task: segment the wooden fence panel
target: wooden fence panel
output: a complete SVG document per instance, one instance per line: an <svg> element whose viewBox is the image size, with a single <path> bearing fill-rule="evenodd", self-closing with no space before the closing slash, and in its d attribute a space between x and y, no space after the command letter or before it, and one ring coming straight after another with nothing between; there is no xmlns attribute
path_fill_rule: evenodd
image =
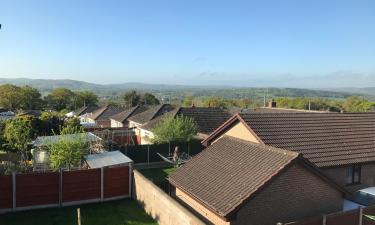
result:
<svg viewBox="0 0 375 225"><path fill-rule="evenodd" d="M37 205L59 204L59 173L51 172L49 173L44 173L22 174L16 174L16 206L21 207Z"/></svg>
<svg viewBox="0 0 375 225"><path fill-rule="evenodd" d="M122 167L104 168L104 198L108 198L126 195L129 195L129 169L130 168L127 166Z"/></svg>
<svg viewBox="0 0 375 225"><path fill-rule="evenodd" d="M62 186L62 201L65 202L81 201L82 200L97 199L101 197L101 169L89 169L91 170L63 171L62 181L63 179Z"/></svg>
<svg viewBox="0 0 375 225"><path fill-rule="evenodd" d="M12 184L12 176L8 175L6 176L0 176L0 209L5 209L12 208L13 206Z"/></svg>

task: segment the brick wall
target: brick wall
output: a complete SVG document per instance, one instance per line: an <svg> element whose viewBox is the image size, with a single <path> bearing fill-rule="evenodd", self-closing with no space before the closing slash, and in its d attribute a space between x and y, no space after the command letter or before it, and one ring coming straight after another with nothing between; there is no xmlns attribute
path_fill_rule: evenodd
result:
<svg viewBox="0 0 375 225"><path fill-rule="evenodd" d="M232 224L235 225L274 225L278 222L286 222L321 214L334 212L342 209L343 200L342 193L328 184L323 180L300 164L297 163L292 166L252 199L242 208L238 212L235 219Z"/></svg>
<svg viewBox="0 0 375 225"><path fill-rule="evenodd" d="M232 224L230 222L225 220L206 208L205 206L196 201L188 195L184 193L184 192L177 188L175 194L176 196L181 202L183 204L187 207L190 208L197 213L206 220L208 221L206 222L210 224L221 225L228 225Z"/></svg>
<svg viewBox="0 0 375 225"><path fill-rule="evenodd" d="M367 187L375 186L375 163L371 163L373 164L364 164L362 165L361 174L361 184L351 185L346 185L346 175L347 167L339 167L323 169L322 170L326 175L332 179L338 184L353 192Z"/></svg>
<svg viewBox="0 0 375 225"><path fill-rule="evenodd" d="M186 209L177 202L140 173L136 170L132 173L134 174L133 191L133 198L137 200L144 207L145 211L157 221L159 225L205 225L202 221Z"/></svg>

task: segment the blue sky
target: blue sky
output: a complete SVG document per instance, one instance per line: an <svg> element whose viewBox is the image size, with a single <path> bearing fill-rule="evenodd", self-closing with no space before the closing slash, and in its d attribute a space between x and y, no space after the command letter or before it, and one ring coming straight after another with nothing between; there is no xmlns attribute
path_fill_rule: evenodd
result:
<svg viewBox="0 0 375 225"><path fill-rule="evenodd" d="M0 77L24 77L35 78L74 79L100 83L144 82L149 83L186 84L228 84L254 86L268 84L275 86L286 79L294 80L293 86L307 86L303 81L303 77L331 78L338 74L341 78L347 76L375 77L375 1L282 0L267 1L181 0L88 1L78 0L34 0L16 1L0 0L0 22L3 26L0 32ZM343 81L342 86L348 85Z"/></svg>

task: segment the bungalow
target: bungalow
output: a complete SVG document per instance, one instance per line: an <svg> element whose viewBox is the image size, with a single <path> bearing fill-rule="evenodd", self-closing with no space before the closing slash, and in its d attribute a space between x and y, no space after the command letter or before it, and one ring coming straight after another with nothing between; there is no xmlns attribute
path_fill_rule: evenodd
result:
<svg viewBox="0 0 375 225"><path fill-rule="evenodd" d="M66 117L81 117L79 118L83 117L84 119L85 115L86 115L91 113L100 108L99 106L84 106L80 108L79 108L74 111L68 112L70 113L65 114Z"/></svg>
<svg viewBox="0 0 375 225"><path fill-rule="evenodd" d="M129 123L128 118L139 113L146 111L148 109L145 107L139 105L123 111L119 113L114 115L110 118L111 122L111 127L114 128L122 127L126 128L129 127Z"/></svg>
<svg viewBox="0 0 375 225"><path fill-rule="evenodd" d="M6 120L15 118L15 113L9 110L2 108L0 108L0 120Z"/></svg>
<svg viewBox="0 0 375 225"><path fill-rule="evenodd" d="M257 143L268 145L293 151L301 154L316 166L326 175L343 187L351 191L355 191L366 187L375 186L375 114L371 113L353 114L325 113L243 113L235 115L227 121L202 142L206 146L208 146L225 136L230 136Z"/></svg>
<svg viewBox="0 0 375 225"><path fill-rule="evenodd" d="M168 104L163 104L156 106L152 107L149 109L128 118L129 124L128 123L129 128L134 128L136 134L140 139L140 143L143 144L149 144L151 143L152 133L146 130L141 128L144 125L150 121L163 115L173 110L174 109L172 105Z"/></svg>
<svg viewBox="0 0 375 225"><path fill-rule="evenodd" d="M115 115L123 111L124 111L124 109L109 105L105 105L92 112L88 114L86 114L85 119L87 123L91 124L95 124L95 126L103 128L107 128L111 127L111 122L110 118Z"/></svg>
<svg viewBox="0 0 375 225"><path fill-rule="evenodd" d="M204 107L179 107L165 114L150 121L144 125L139 128L147 132L152 133L152 129L160 122L168 116L174 117L181 116L192 118L195 122L197 126L198 136L197 138L202 139L206 138L210 134L217 128L231 117L231 114L224 110L220 108Z"/></svg>
<svg viewBox="0 0 375 225"><path fill-rule="evenodd" d="M341 210L346 191L323 174L313 165L296 152L285 150L232 137L226 136L218 140L170 175L168 179L175 188L175 197L183 204L189 208L209 224L222 225L274 225L279 222L286 222L321 214L330 213Z"/></svg>

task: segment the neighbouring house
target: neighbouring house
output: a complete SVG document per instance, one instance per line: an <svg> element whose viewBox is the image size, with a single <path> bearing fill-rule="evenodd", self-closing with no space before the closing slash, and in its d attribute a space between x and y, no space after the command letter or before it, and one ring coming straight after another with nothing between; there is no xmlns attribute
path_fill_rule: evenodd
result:
<svg viewBox="0 0 375 225"><path fill-rule="evenodd" d="M138 143L143 144L150 144L153 136L152 137L152 132L149 131L141 128L144 125L150 121L163 115L173 110L174 108L172 105L168 104L162 104L160 105L151 107L151 108L147 110L132 116L128 118L129 124L128 123L129 128L133 128L135 132L137 137L139 138Z"/></svg>
<svg viewBox="0 0 375 225"><path fill-rule="evenodd" d="M117 128L122 127L127 128L129 127L129 123L128 118L142 112L147 111L145 110L149 109L144 106L139 106L139 105L123 111L114 115L110 118L111 122L111 127L113 128Z"/></svg>
<svg viewBox="0 0 375 225"><path fill-rule="evenodd" d="M111 126L111 117L125 110L125 109L109 105L106 105L101 107L90 113L86 113L84 117L84 121L89 124L94 124L94 126L104 128L110 128Z"/></svg>
<svg viewBox="0 0 375 225"><path fill-rule="evenodd" d="M257 143L264 144L293 151L301 154L307 159L314 164L326 175L343 187L350 191L354 191L375 185L375 113L344 114L334 113L241 113L235 115L216 130L207 138L202 142L205 146L209 146L216 141L225 136L230 136Z"/></svg>
<svg viewBox="0 0 375 225"><path fill-rule="evenodd" d="M35 171L44 171L50 169L49 162L49 152L48 145L55 143L63 138L75 138L77 134L81 138L85 138L89 143L89 147L90 153L100 153L105 151L103 142L101 138L89 132L84 133L76 134L63 135L43 136L38 137L32 142L33 150L32 148L33 162L33 166Z"/></svg>
<svg viewBox="0 0 375 225"><path fill-rule="evenodd" d="M38 118L41 116L42 112L41 110L22 110L21 112L16 115L19 116L28 116Z"/></svg>
<svg viewBox="0 0 375 225"><path fill-rule="evenodd" d="M206 107L179 107L171 111L148 122L139 128L149 133L151 137L153 137L152 130L158 123L162 122L165 118L169 116L173 117L182 116L192 118L195 122L197 126L197 132L198 130L197 138L202 139L206 138L210 134L217 128L231 117L231 114L225 110L220 108Z"/></svg>
<svg viewBox="0 0 375 225"><path fill-rule="evenodd" d="M178 169L167 178L175 189L175 197L182 203L210 224L221 225L274 225L279 222L286 222L321 214L331 213L342 209L343 201L346 191L322 173L299 153L252 142L228 136L224 136L215 142Z"/></svg>
<svg viewBox="0 0 375 225"><path fill-rule="evenodd" d="M11 119L15 118L15 113L9 110L4 108L0 108L0 120L4 120Z"/></svg>
<svg viewBox="0 0 375 225"><path fill-rule="evenodd" d="M96 110L100 108L99 106L84 106L79 108L74 111L68 112L70 113L65 114L66 117L83 117L87 114L89 114Z"/></svg>

